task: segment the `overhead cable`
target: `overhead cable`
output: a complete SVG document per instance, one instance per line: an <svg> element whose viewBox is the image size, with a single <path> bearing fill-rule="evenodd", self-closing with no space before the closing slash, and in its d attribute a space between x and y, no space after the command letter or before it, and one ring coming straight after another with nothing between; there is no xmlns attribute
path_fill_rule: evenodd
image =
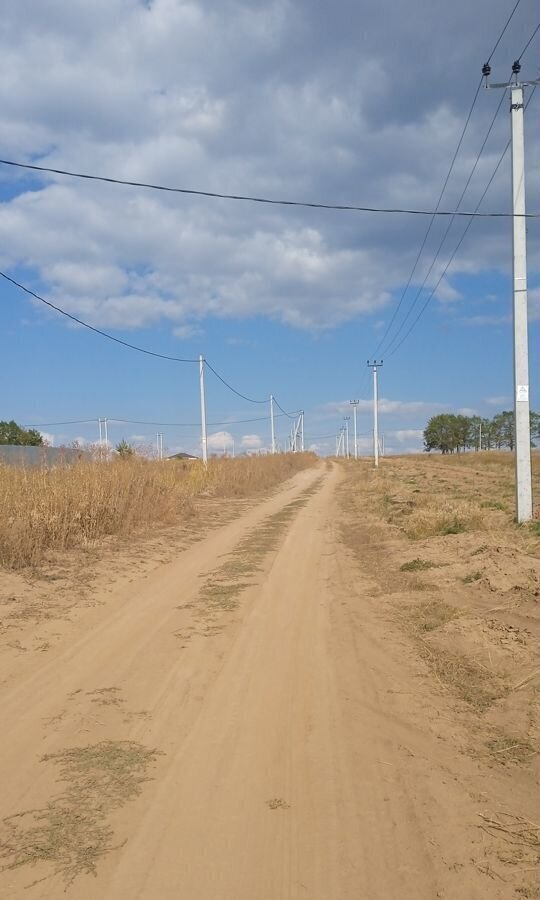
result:
<svg viewBox="0 0 540 900"><path fill-rule="evenodd" d="M460 206L480 159L504 99L503 95L490 125L458 203L456 213L452 217L422 285L413 302L408 312L390 343L390 349L397 338L410 315L426 282L453 223L458 214ZM404 289L382 338L377 347L375 354L379 353L387 337L398 314L410 286L415 271L424 249L434 221L435 214L430 222ZM478 85L454 154L437 203L437 209L442 199L452 172L476 103L484 77L481 77ZM517 1L505 25L488 58L487 63L491 60L520 2ZM540 28L540 23L535 29L519 55L518 59L522 59Z"/></svg>
<svg viewBox="0 0 540 900"><path fill-rule="evenodd" d="M205 358L206 366L218 379L225 386L233 393L245 400L252 403L258 404L269 403L269 398L261 399L257 399L251 398L239 391L226 381L213 367Z"/></svg>
<svg viewBox="0 0 540 900"><path fill-rule="evenodd" d="M156 352L130 343L93 326L49 301L0 270L0 276L13 285L40 302L78 324L101 336L132 350L157 358L180 363L200 363L199 358L181 358ZM230 391L248 402L259 404L268 403L268 399L262 400L251 398L236 389L220 375L207 359L204 360L205 365L218 379ZM283 410L284 415L290 415Z"/></svg>
<svg viewBox="0 0 540 900"><path fill-rule="evenodd" d="M407 321L411 316L432 272L451 229L456 217L452 217L449 222L436 250L429 267L420 286L417 290L416 294L412 303L409 307L396 332L390 341L386 352L390 351L402 332ZM494 114L489 127L464 187L461 193L458 203L458 210L469 187L495 123L503 104L505 97L503 92Z"/></svg>
<svg viewBox="0 0 540 900"><path fill-rule="evenodd" d="M321 209L340 211L352 211L378 214L398 214L422 216L438 216L443 217L455 215L466 218L472 217L481 218L510 218L512 213L505 212L483 212L448 210L436 210L395 207L379 207L279 199L250 195L222 193L204 190L182 188L84 173L10 160L0 159L0 164L13 167L80 179L182 194L279 206ZM540 217L540 213L523 213L523 218L535 219Z"/></svg>
<svg viewBox="0 0 540 900"><path fill-rule="evenodd" d="M471 219L464 230L459 241L445 267L436 284L428 296L424 304L408 330L399 342L387 356L391 357L397 352L419 321L437 290L448 269L453 261L465 237L468 232L473 220ZM478 207L482 203L496 175L511 144L511 140L508 141L493 172L487 185L478 202ZM524 109L526 109L534 94L535 88L534 86Z"/></svg>
<svg viewBox="0 0 540 900"><path fill-rule="evenodd" d="M185 363L198 363L199 359L180 358L159 353L127 342L93 326L68 312L39 295L2 271L0 271L0 276L24 292L67 318L107 339L124 346L129 349L154 357L170 361Z"/></svg>

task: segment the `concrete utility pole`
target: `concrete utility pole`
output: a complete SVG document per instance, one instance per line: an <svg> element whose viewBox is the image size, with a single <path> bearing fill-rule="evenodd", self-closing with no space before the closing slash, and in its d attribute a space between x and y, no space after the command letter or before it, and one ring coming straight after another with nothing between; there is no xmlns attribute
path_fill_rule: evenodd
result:
<svg viewBox="0 0 540 900"><path fill-rule="evenodd" d="M200 391L201 413L201 435L202 457L203 462L206 466L208 461L207 444L206 406L206 404L204 377L204 359L201 354L199 358L200 368Z"/></svg>
<svg viewBox="0 0 540 900"><path fill-rule="evenodd" d="M300 430L301 438L301 452L303 453L305 448L304 445L304 412L302 409L301 416Z"/></svg>
<svg viewBox="0 0 540 900"><path fill-rule="evenodd" d="M293 452L298 452L298 436L301 427L302 429L302 433L301 446L303 451L303 412L295 422L292 431L292 440L291 440Z"/></svg>
<svg viewBox="0 0 540 900"><path fill-rule="evenodd" d="M353 422L354 444L354 457L356 461L358 458L357 429L357 408L359 404L359 400L351 400L350 403L353 407Z"/></svg>
<svg viewBox="0 0 540 900"><path fill-rule="evenodd" d="M350 416L344 416L345 424L345 454L347 459L351 458L350 457L349 446L349 426Z"/></svg>
<svg viewBox="0 0 540 900"><path fill-rule="evenodd" d="M275 431L274 414L274 399L272 393L270 396L270 409L271 431L271 442L272 454L276 453Z"/></svg>
<svg viewBox="0 0 540 900"><path fill-rule="evenodd" d="M373 414L374 418L373 427L373 437L374 463L375 467L378 467L379 461L379 448L378 425L378 368L384 364L382 360L378 362L375 359L372 363L368 360L367 365L373 369Z"/></svg>
<svg viewBox="0 0 540 900"><path fill-rule="evenodd" d="M108 432L108 420L105 416L100 422L100 441L102 454L107 460L109 457ZM101 428L101 422L103 426L103 439L102 441Z"/></svg>
<svg viewBox="0 0 540 900"><path fill-rule="evenodd" d="M486 87L509 89L511 94L510 110L511 114L513 243L513 315L514 337L514 405L516 492L516 511L518 523L530 521L533 516L530 435L529 365L528 358L528 331L525 190L524 113L524 87L539 84L540 79L529 81L517 81L522 66L517 59L512 65L513 81L495 84L487 84L491 69L488 63L482 69Z"/></svg>

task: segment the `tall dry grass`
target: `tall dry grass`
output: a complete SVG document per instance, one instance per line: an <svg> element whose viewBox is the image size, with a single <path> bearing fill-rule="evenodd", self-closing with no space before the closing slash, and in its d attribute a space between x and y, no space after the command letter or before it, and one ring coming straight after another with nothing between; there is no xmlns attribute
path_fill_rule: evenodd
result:
<svg viewBox="0 0 540 900"><path fill-rule="evenodd" d="M53 468L0 467L0 565L16 568L41 563L49 552L87 545L101 538L112 535L128 535L157 522L170 523L187 519L194 513L194 499L198 497L248 497L269 490L301 469L314 464L317 458L312 454L285 454L272 457L255 457L232 460L211 460L207 468L198 462L190 463L172 460L163 462L147 461L139 458L119 459L103 462L86 460Z"/></svg>

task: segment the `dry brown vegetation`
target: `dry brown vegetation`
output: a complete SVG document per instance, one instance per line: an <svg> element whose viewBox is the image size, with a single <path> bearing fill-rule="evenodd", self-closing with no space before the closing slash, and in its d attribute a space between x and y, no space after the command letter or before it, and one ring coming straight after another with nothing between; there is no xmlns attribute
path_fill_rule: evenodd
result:
<svg viewBox="0 0 540 900"><path fill-rule="evenodd" d="M128 535L155 523L172 523L193 516L195 499L208 497L241 498L256 496L275 487L301 469L315 464L316 458L312 453L211 460L207 468L198 462L190 463L178 461L154 462L136 458L101 461L81 461L74 465L64 465L53 468L31 468L4 466L0 467L0 565L16 568L41 563L51 551L60 551L89 544L109 535Z"/></svg>
<svg viewBox="0 0 540 900"><path fill-rule="evenodd" d="M433 686L441 707L435 715L456 715L465 738L459 749L490 768L491 789L500 791L498 802L504 817L487 817L501 839L498 862L513 868L513 874L500 867L497 874L503 881L516 875L522 896L532 896L524 872L534 871L540 861L538 853L540 826L530 823L534 841L514 837L514 828L500 822L521 823L537 817L529 802L540 774L540 671L538 661L540 630L540 522L517 526L514 517L514 473L511 453L485 453L454 456L406 457L383 460L377 472L368 461L344 464L346 475L339 498L347 519L342 534L362 568L373 580L377 607L407 635L427 682ZM534 491L540 501L540 457L533 453Z"/></svg>

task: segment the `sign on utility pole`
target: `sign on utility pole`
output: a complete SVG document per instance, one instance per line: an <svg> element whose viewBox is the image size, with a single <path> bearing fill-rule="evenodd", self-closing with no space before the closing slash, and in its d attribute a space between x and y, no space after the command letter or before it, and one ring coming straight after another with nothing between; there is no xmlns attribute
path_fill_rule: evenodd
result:
<svg viewBox="0 0 540 900"><path fill-rule="evenodd" d="M513 251L513 317L514 339L514 410L516 489L516 513L518 523L530 521L533 516L530 435L530 407L529 384L527 283L525 196L524 111L524 86L539 84L540 80L524 82L518 81L521 65L518 59L512 65L513 81L488 85L488 80L491 70L489 64L485 64L482 71L487 87L509 89L511 96L510 110L511 114Z"/></svg>

